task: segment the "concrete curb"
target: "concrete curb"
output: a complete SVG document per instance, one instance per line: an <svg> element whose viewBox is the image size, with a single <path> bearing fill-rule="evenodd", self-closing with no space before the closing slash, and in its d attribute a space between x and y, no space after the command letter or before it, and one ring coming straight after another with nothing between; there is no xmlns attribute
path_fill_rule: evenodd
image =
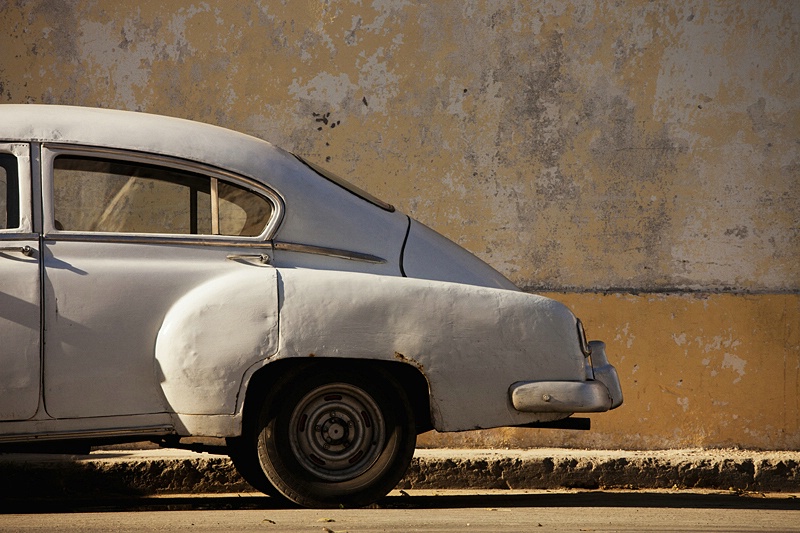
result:
<svg viewBox="0 0 800 533"><path fill-rule="evenodd" d="M687 488L771 492L800 492L800 452L754 452L730 450L611 451L554 449L510 450L421 449L416 452L413 464L397 488L412 489L553 489L565 488L608 489L619 488L632 489ZM242 480L226 456L175 450L156 450L126 451L95 451L89 455L54 455L10 454L0 455L0 478L6 481L0 488L0 498L60 498L124 497L167 494L253 492L252 488Z"/></svg>

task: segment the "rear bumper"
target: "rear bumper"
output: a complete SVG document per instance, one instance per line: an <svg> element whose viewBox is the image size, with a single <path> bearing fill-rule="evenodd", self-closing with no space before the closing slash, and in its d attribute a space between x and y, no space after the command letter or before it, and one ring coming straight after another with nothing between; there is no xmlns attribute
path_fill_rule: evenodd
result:
<svg viewBox="0 0 800 533"><path fill-rule="evenodd" d="M585 413L608 411L621 405L623 401L622 391L616 370L607 360L604 343L599 341L590 341L592 367L594 379L585 381L538 381L516 382L510 386L509 391L512 404L516 410L523 412Z"/></svg>

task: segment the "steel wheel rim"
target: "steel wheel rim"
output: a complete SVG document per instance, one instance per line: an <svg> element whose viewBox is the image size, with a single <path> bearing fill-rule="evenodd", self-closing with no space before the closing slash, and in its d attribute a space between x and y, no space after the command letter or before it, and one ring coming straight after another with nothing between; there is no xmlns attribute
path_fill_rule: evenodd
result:
<svg viewBox="0 0 800 533"><path fill-rule="evenodd" d="M302 467L316 477L329 481L346 481L361 475L372 466L380 454L385 441L385 425L382 411L373 397L360 388L346 383L333 383L315 389L304 396L293 410L289 422L290 443L292 452Z"/></svg>

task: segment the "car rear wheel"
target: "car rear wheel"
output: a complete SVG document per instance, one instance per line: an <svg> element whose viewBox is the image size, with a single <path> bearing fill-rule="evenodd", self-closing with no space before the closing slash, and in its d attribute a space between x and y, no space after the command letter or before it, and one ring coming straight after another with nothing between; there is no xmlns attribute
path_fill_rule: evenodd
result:
<svg viewBox="0 0 800 533"><path fill-rule="evenodd" d="M306 507L361 507L375 502L395 487L407 469L413 455L416 439L414 420L407 397L389 376L343 372L332 372L299 377L274 401L264 405L257 424L257 450L261 468L272 485L288 499Z"/></svg>
<svg viewBox="0 0 800 533"><path fill-rule="evenodd" d="M234 466L242 478L254 488L272 497L282 498L282 496L274 487L265 476L258 459L258 455L256 451L255 439L247 431L246 434L240 437L230 438L226 439L226 443L228 454Z"/></svg>

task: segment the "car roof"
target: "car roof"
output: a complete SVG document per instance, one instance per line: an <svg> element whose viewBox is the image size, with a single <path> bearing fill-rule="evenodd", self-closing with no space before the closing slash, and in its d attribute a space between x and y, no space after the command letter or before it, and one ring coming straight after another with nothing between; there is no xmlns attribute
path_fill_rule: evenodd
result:
<svg viewBox="0 0 800 533"><path fill-rule="evenodd" d="M183 158L226 168L234 167L250 175L270 159L284 159L290 155L266 141L244 134L212 125L176 118L137 112L72 106L29 104L2 104L0 108L0 140L14 141L53 142L97 146L139 151Z"/></svg>

